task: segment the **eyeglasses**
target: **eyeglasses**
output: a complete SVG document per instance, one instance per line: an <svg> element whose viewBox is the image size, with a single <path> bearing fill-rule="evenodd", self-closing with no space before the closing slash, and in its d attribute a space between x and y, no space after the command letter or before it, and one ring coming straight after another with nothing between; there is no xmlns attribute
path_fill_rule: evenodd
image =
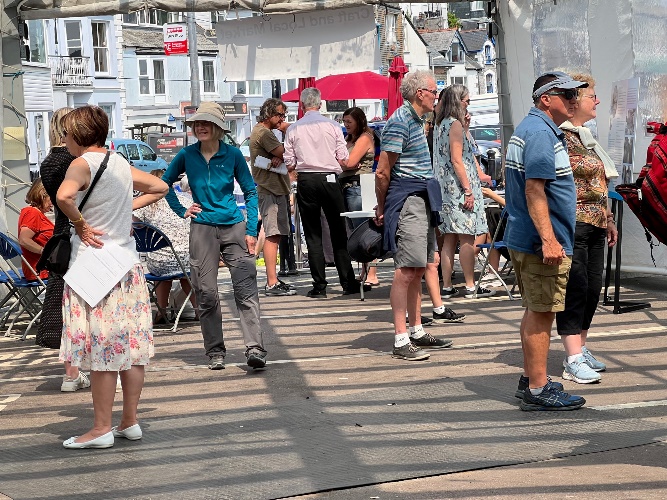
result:
<svg viewBox="0 0 667 500"><path fill-rule="evenodd" d="M420 90L425 91L430 93L435 97L436 97L438 92L437 89L432 89L422 88L418 90Z"/></svg>
<svg viewBox="0 0 667 500"><path fill-rule="evenodd" d="M578 93L576 89L569 89L563 91L546 93L548 95L554 96L558 96L562 95L565 99L566 100L570 100L574 99L577 95Z"/></svg>
<svg viewBox="0 0 667 500"><path fill-rule="evenodd" d="M281 117L279 118L285 119L287 115L286 113L275 113L274 116Z"/></svg>
<svg viewBox="0 0 667 500"><path fill-rule="evenodd" d="M590 95L584 94L583 97L588 97L594 100L594 101L597 100L597 95L595 94Z"/></svg>

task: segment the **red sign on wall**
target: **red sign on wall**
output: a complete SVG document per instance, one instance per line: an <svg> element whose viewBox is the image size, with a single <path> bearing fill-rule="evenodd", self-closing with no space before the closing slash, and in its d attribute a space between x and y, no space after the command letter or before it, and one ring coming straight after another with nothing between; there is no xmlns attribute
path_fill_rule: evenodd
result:
<svg viewBox="0 0 667 500"><path fill-rule="evenodd" d="M187 26L184 24L165 24L163 27L165 55L188 54L187 30Z"/></svg>

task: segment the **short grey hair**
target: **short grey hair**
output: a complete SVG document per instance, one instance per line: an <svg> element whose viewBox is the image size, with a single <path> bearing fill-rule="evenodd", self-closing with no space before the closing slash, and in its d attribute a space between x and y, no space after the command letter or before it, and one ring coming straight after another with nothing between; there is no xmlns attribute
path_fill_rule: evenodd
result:
<svg viewBox="0 0 667 500"><path fill-rule="evenodd" d="M319 109L321 105L321 92L316 88L307 88L302 90L300 96L300 100L304 107L305 108L312 108Z"/></svg>
<svg viewBox="0 0 667 500"><path fill-rule="evenodd" d="M431 71L425 70L418 70L407 73L400 86L400 91L403 98L408 101L412 101L415 99L418 89L427 88L429 81L435 81L434 75Z"/></svg>

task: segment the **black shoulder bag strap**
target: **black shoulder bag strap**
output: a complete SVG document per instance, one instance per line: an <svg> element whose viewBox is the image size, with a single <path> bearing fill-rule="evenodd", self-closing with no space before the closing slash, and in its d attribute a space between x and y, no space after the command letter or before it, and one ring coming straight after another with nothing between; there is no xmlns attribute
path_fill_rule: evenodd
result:
<svg viewBox="0 0 667 500"><path fill-rule="evenodd" d="M110 155L110 151L107 151L106 155L94 177L88 190L86 194L80 204L78 208L80 213L81 213L84 206L92 192L96 184L104 171L107 167Z"/></svg>

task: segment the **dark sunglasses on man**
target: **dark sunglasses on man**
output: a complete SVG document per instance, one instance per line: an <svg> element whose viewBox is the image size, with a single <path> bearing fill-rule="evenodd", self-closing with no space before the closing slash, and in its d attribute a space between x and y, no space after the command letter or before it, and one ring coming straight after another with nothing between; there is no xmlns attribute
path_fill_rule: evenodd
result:
<svg viewBox="0 0 667 500"><path fill-rule="evenodd" d="M577 97L578 93L578 89L567 89L567 90L552 92L548 92L547 95L556 96L560 96L562 95L565 99L566 100L571 100Z"/></svg>

